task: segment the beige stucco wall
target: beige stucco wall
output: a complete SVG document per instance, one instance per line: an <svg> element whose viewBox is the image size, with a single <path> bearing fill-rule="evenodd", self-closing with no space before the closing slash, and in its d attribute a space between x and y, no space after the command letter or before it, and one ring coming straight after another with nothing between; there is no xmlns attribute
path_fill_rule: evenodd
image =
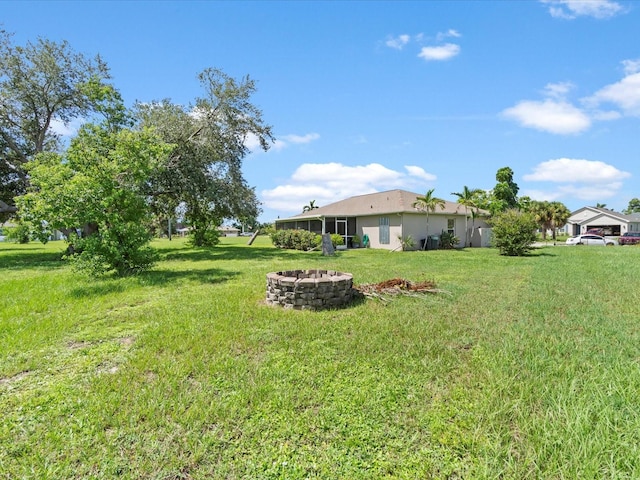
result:
<svg viewBox="0 0 640 480"><path fill-rule="evenodd" d="M427 235L436 235L440 236L442 232L448 230L448 219L452 218L455 220L454 227L454 233L460 240L459 246L462 246L465 238L465 226L464 217L450 215L446 215L434 213L429 215L428 230L427 229L427 221L426 214L422 213L404 214L405 221L404 237L410 234L416 243L415 249L420 249L421 240L426 239ZM471 222L469 221L468 229L471 229Z"/></svg>
<svg viewBox="0 0 640 480"><path fill-rule="evenodd" d="M397 249L399 250L401 245L398 237L402 232L401 216L397 214L385 215L389 218L390 244L381 244L379 236L379 226L380 216L357 217L356 228L358 233L362 238L365 234L369 236L370 248L375 248L391 250Z"/></svg>
<svg viewBox="0 0 640 480"><path fill-rule="evenodd" d="M366 234L370 237L370 247L391 250L401 250L401 243L398 237L406 238L410 235L415 243L414 249L419 249L421 245L421 240L427 237L426 215L422 213L388 214L390 226L390 244L381 244L379 240L379 224L380 216L358 217L357 222L357 232L361 237ZM438 214L429 214L428 235L438 235L447 230L449 218L455 218L454 233L460 240L459 246L463 246L465 235L465 224L464 217ZM475 224L476 228L489 226L484 221L476 219ZM470 218L467 227L470 231L473 225Z"/></svg>

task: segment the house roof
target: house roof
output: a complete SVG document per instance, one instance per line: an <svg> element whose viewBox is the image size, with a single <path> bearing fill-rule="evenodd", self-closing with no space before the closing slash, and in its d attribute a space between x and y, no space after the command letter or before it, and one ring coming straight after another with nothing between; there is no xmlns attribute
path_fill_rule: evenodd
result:
<svg viewBox="0 0 640 480"><path fill-rule="evenodd" d="M415 213L420 212L413 205L417 198L425 195L400 189L356 196L335 202L279 221L295 219L311 219L321 217L346 216L360 216L405 213ZM444 209L437 208L432 214L465 215L465 209L461 204L444 200L445 205Z"/></svg>
<svg viewBox="0 0 640 480"><path fill-rule="evenodd" d="M635 214L628 215L610 210L605 208L586 206L574 211L568 219L572 223L584 224L604 216L609 217L622 222L629 223L635 223L640 222L640 214L635 213ZM578 215L582 213L582 216Z"/></svg>

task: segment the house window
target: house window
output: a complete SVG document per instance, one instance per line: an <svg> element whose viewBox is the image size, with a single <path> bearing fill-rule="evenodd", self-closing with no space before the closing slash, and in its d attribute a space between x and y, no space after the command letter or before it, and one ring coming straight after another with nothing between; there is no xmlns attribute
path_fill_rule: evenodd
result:
<svg viewBox="0 0 640 480"><path fill-rule="evenodd" d="M389 217L379 217L379 244L390 244L390 226Z"/></svg>
<svg viewBox="0 0 640 480"><path fill-rule="evenodd" d="M451 218L449 219L447 219L447 230L449 234L454 235L455 233L455 219Z"/></svg>

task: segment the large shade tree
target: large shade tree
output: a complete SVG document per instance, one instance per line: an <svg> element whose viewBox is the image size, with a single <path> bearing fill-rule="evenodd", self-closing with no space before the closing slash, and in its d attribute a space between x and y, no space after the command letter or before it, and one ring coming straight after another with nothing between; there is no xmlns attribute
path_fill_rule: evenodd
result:
<svg viewBox="0 0 640 480"><path fill-rule="evenodd" d="M149 183L149 195L155 214L170 219L178 206L182 206L186 223L192 227L192 241L197 246L211 245L217 243L217 228L226 217L240 220L256 218L259 212L259 204L253 188L248 185L242 174L242 160L249 152L247 140L256 140L262 149L267 150L273 138L270 126L263 121L262 112L250 101L255 89L255 82L248 77L237 81L218 69L207 69L198 75L205 94L189 106L173 104L169 100L137 105L135 115L141 127L153 127L166 142L175 145L166 168L153 175Z"/></svg>
<svg viewBox="0 0 640 480"><path fill-rule="evenodd" d="M98 111L104 111L116 105L108 100L118 95L106 82L109 77L108 67L98 56L91 58L75 52L66 41L59 43L40 38L34 43L29 42L22 46L14 46L8 33L0 30L0 215L13 214L16 210L14 198L26 191L29 181L25 167L38 153L58 151L60 138L52 127L56 123L66 124L75 119L87 117ZM124 110L117 106L119 112L109 111L108 115L124 115Z"/></svg>
<svg viewBox="0 0 640 480"><path fill-rule="evenodd" d="M429 232L429 214L434 212L438 206L442 211L445 207L445 201L439 198L434 196L435 189L430 189L421 197L417 197L415 202L413 202L412 206L426 214L426 238L422 249L426 249Z"/></svg>
<svg viewBox="0 0 640 480"><path fill-rule="evenodd" d="M83 126L64 154L48 152L40 153L27 167L31 182L27 193L16 198L22 222L30 227L32 234L45 241L54 229L63 232L69 244L69 256L81 268L95 274L114 272L121 276L148 268L153 263L154 255L148 244L151 239L150 216L146 194L147 182L153 172L163 169L172 147L164 143L154 132L123 129L114 132L103 126L87 124Z"/></svg>
<svg viewBox="0 0 640 480"><path fill-rule="evenodd" d="M519 188L517 184L513 181L513 170L509 167L503 167L498 170L496 174L497 183L493 190L494 203L492 209L492 213L495 213L509 209L513 209L518 207L518 199L517 195Z"/></svg>

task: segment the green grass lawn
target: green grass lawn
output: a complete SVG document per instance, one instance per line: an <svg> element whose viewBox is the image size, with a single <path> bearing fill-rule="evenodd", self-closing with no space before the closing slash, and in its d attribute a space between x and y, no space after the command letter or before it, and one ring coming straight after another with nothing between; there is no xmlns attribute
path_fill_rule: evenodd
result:
<svg viewBox="0 0 640 480"><path fill-rule="evenodd" d="M245 238L229 238L213 249L187 249L182 239L155 242L162 259L153 271L128 279L87 279L59 260L64 244L0 244L0 478L249 478L253 479L492 478L514 479L563 478L640 478L640 304L638 271L640 247L543 247L522 258L502 257L493 249L393 253L362 249L339 252L335 257L274 249L265 236L249 247ZM372 283L400 276L412 281L433 280L445 293L417 298L400 296L386 304L370 299L344 309L319 312L287 310L264 306L266 273L281 269L334 269L353 273L355 283Z"/></svg>

